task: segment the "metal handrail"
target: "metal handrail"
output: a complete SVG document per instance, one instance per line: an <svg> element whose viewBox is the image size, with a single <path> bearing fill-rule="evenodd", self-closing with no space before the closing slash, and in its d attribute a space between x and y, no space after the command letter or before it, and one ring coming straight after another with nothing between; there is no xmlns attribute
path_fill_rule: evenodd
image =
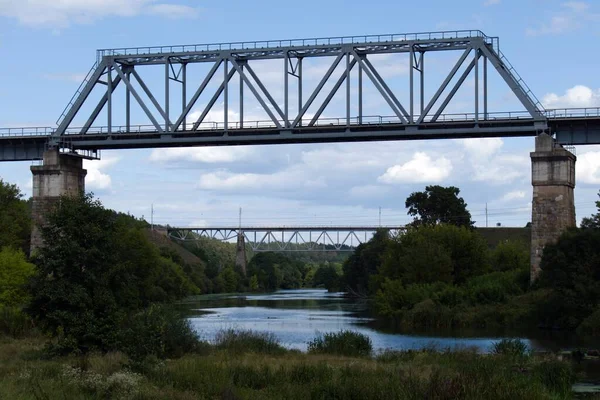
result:
<svg viewBox="0 0 600 400"><path fill-rule="evenodd" d="M535 106L539 113L544 113L545 109L537 97L512 65L504 54L498 49L497 51L498 55L503 63L507 67L506 70L519 85L519 87L528 98Z"/></svg>
<svg viewBox="0 0 600 400"><path fill-rule="evenodd" d="M550 109L545 110L545 116L550 119L571 118L600 117L600 107L589 107L585 108L570 108Z"/></svg>
<svg viewBox="0 0 600 400"><path fill-rule="evenodd" d="M60 125L68 112L73 105L85 86L89 81L91 77L94 73L100 61L97 61L91 68L80 85L75 93L70 100L68 104L63 111L59 117L56 122L57 126L61 126Z"/></svg>
<svg viewBox="0 0 600 400"><path fill-rule="evenodd" d="M481 37L485 39L488 44L492 44L498 51L498 37L491 37L486 35L480 30L456 30L454 31L441 31L414 33L370 35L328 37L301 39L293 39L221 43L198 44L186 45L152 46L125 48L99 49L96 54L98 60L105 56L162 54L167 53L180 53L208 51L271 49L286 47L298 47L328 45L361 44L384 42L455 39Z"/></svg>
<svg viewBox="0 0 600 400"><path fill-rule="evenodd" d="M20 127L18 128L0 128L0 137L13 137L36 136L50 136L54 130L53 128L49 127Z"/></svg>

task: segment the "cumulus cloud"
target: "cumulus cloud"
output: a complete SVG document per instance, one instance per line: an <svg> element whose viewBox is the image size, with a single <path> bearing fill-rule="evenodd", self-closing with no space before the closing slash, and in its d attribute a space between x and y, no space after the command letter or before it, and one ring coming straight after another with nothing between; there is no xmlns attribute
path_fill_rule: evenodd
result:
<svg viewBox="0 0 600 400"><path fill-rule="evenodd" d="M552 35L564 34L570 32L583 28L586 24L598 21L600 17L599 15L591 11L591 7L589 3L580 1L569 1L561 4L561 9L557 11L547 19L549 23L543 23L535 27L531 27L526 30L526 33L531 36Z"/></svg>
<svg viewBox="0 0 600 400"><path fill-rule="evenodd" d="M595 107L600 106L600 89L595 90L583 85L576 85L566 91L562 96L554 93L550 93L544 96L542 101L545 107L550 109L555 108L584 107Z"/></svg>
<svg viewBox="0 0 600 400"><path fill-rule="evenodd" d="M86 24L105 17L130 17L142 14L151 14L165 16L170 18L196 15L197 10L191 7L173 4L156 3L156 0L130 0L126 1L114 0L69 0L65 1L43 0L0 0L0 16L15 18L23 25L60 28L64 28L74 24Z"/></svg>
<svg viewBox="0 0 600 400"><path fill-rule="evenodd" d="M523 191L512 191L508 193L507 193L502 197L502 201L508 202L513 200L524 199L526 195L527 194Z"/></svg>
<svg viewBox="0 0 600 400"><path fill-rule="evenodd" d="M487 159L495 154L502 148L503 144L503 140L500 138L475 138L473 139L465 139L461 140L462 144L472 157L478 158L482 158Z"/></svg>
<svg viewBox="0 0 600 400"><path fill-rule="evenodd" d="M576 176L576 181L588 184L593 184L595 185L600 184L600 151L592 151L577 155Z"/></svg>
<svg viewBox="0 0 600 400"><path fill-rule="evenodd" d="M87 170L86 181L86 189L92 191L96 190L97 191L107 190L111 188L112 182L111 175L102 171L112 166L118 162L120 158L112 157L108 157L101 160L84 160L83 167Z"/></svg>
<svg viewBox="0 0 600 400"><path fill-rule="evenodd" d="M485 163L476 163L474 166L474 173L471 179L478 182L484 182L492 184L506 184L511 183L518 179L523 179L530 174L530 159L526 156L507 154L501 154L496 156L492 159Z"/></svg>
<svg viewBox="0 0 600 400"><path fill-rule="evenodd" d="M150 161L161 162L175 162L182 161L206 163L229 163L242 161L251 158L255 153L254 149L247 147L202 147L200 148L180 148L154 149L150 156Z"/></svg>
<svg viewBox="0 0 600 400"><path fill-rule="evenodd" d="M451 161L443 156L437 159L433 160L430 156L423 152L416 152L412 159L404 164L392 166L382 175L378 179L379 182L391 184L398 183L419 183L440 182L449 176L453 167Z"/></svg>
<svg viewBox="0 0 600 400"><path fill-rule="evenodd" d="M327 184L324 177L304 177L302 171L296 170L284 171L272 174L242 173L237 174L226 171L220 171L203 174L198 183L198 188L205 190L227 191L252 190L262 190L266 189L279 190L290 188L294 188L303 187L307 189L319 189L326 188Z"/></svg>

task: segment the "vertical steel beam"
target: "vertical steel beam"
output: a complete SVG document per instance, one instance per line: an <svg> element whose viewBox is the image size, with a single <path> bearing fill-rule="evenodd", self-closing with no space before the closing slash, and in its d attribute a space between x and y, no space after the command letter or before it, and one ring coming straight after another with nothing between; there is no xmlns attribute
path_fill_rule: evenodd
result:
<svg viewBox="0 0 600 400"><path fill-rule="evenodd" d="M475 55L475 122L478 123L479 121L479 62L480 50L476 48Z"/></svg>
<svg viewBox="0 0 600 400"><path fill-rule="evenodd" d="M127 86L126 88L126 132L130 132L131 124L131 92ZM128 80L131 80L131 72L127 70L126 76Z"/></svg>
<svg viewBox="0 0 600 400"><path fill-rule="evenodd" d="M235 70L231 70L228 75L226 81L221 83L217 90L212 97L208 103L200 116L194 124L192 130L197 130L200 125L204 120L204 119L221 95L223 93L224 87L231 79L235 73Z"/></svg>
<svg viewBox="0 0 600 400"><path fill-rule="evenodd" d="M424 92L425 84L425 77L424 56L425 52L421 50L420 57L420 63L419 61L420 67L420 115L423 115L424 110L425 98Z"/></svg>
<svg viewBox="0 0 600 400"><path fill-rule="evenodd" d="M358 123L362 125L363 119L363 72L362 65L359 64L358 69Z"/></svg>
<svg viewBox="0 0 600 400"><path fill-rule="evenodd" d="M351 74L350 57L350 53L346 53L346 124L348 128L350 125L350 103L351 79L350 72Z"/></svg>
<svg viewBox="0 0 600 400"><path fill-rule="evenodd" d="M412 45L411 44L409 56L410 58L409 66L410 72L410 117L409 121L411 124L414 123L414 55L415 57L414 50L414 46Z"/></svg>
<svg viewBox="0 0 600 400"><path fill-rule="evenodd" d="M487 65L488 63L487 56L484 56L483 65L483 100L484 116L484 120L488 120L488 76Z"/></svg>
<svg viewBox="0 0 600 400"><path fill-rule="evenodd" d="M301 58L298 58L298 63L297 67L298 71L298 115L300 115L300 113L303 107L303 68L302 64L303 58L299 57ZM302 125L302 119L300 118L297 125L299 127L303 126Z"/></svg>
<svg viewBox="0 0 600 400"><path fill-rule="evenodd" d="M289 53L287 52L285 53L284 62L285 66L284 67L284 115L285 119L284 123L286 128L289 128L289 60Z"/></svg>
<svg viewBox="0 0 600 400"><path fill-rule="evenodd" d="M165 57L165 133L170 131L169 111L170 100L169 102L170 92L170 64L169 57Z"/></svg>
<svg viewBox="0 0 600 400"><path fill-rule="evenodd" d="M136 71L137 70L133 69L132 73L146 94L159 112L163 117L164 118L168 120L168 117L161 106L152 93L141 77Z"/></svg>
<svg viewBox="0 0 600 400"><path fill-rule="evenodd" d="M229 82L228 78L229 66L228 67L229 62L226 58L224 61L224 73L223 77L224 87L224 128L226 132L228 129L228 90Z"/></svg>
<svg viewBox="0 0 600 400"><path fill-rule="evenodd" d="M181 80L182 86L182 114L184 114L187 102L187 63L183 63L182 66L182 82ZM186 124L185 119L184 117L183 124L183 129L185 132L186 128ZM173 126L173 130L177 129Z"/></svg>
<svg viewBox="0 0 600 400"><path fill-rule="evenodd" d="M240 115L239 122L239 127L243 129L244 113L244 84L242 76L242 74L240 74L239 81L239 105L240 109L239 111ZM243 74L244 65L243 63L240 63L240 70Z"/></svg>
<svg viewBox="0 0 600 400"><path fill-rule="evenodd" d="M107 75L107 97L108 101L107 108L107 115L108 133L111 134L112 132L112 88L113 90L112 83L112 66L108 66Z"/></svg>

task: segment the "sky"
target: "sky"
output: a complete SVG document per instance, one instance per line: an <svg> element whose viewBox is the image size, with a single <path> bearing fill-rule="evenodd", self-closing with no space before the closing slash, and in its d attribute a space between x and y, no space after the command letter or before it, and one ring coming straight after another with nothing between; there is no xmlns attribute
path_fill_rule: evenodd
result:
<svg viewBox="0 0 600 400"><path fill-rule="evenodd" d="M590 1L516 0L430 0L415 2L382 0L360 1L260 1L128 0L0 0L0 127L56 126L56 121L96 59L96 49L107 48L263 40L476 29L500 38L500 48L546 108L577 107L600 107L600 53L593 51L600 37L600 4ZM457 186L478 227L488 225L523 226L531 219L531 170L529 154L534 148L534 138L482 139L224 147L103 151L101 161L86 161L86 187L108 207L150 220L160 224L175 226L237 226L240 206L244 225L378 225L380 212L382 225L402 225L412 221L405 210L405 198L428 185ZM578 220L594 212L600 183L600 146L578 146L576 201ZM405 100L409 67L405 56L384 56L371 59L387 81L398 90L401 102ZM427 55L426 98L435 91L461 53ZM490 75L489 112L524 110L500 78ZM31 194L30 162L0 163L0 178L18 184L27 197ZM256 66L257 73L281 104L282 70L275 61ZM469 78L445 112L472 112L474 79ZM306 65L306 97L332 61L318 59ZM365 87L365 114L389 115L390 111L373 89ZM344 117L343 90L325 111L323 117ZM264 120L266 115L249 97L244 121ZM206 119L217 122L224 120L221 98ZM165 85L149 67L144 76L149 86ZM192 76L188 92L193 92L203 77L201 66ZM139 109L132 123L147 124ZM197 116L205 100L201 98L191 114ZM229 110L230 121L240 117L235 111ZM352 95L357 90L353 80Z"/></svg>

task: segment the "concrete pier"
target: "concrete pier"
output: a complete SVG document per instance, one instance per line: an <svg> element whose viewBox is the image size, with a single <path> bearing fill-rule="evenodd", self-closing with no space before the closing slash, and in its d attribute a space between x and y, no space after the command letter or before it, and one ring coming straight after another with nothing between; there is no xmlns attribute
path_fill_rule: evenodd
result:
<svg viewBox="0 0 600 400"><path fill-rule="evenodd" d="M245 240L243 232L240 231L237 237L236 255L236 259L235 263L236 267L242 271L244 276L246 276L247 262L245 247Z"/></svg>
<svg viewBox="0 0 600 400"><path fill-rule="evenodd" d="M576 156L556 143L552 137L543 134L536 137L535 144L535 152L531 152L533 193L532 210L531 266L531 282L535 281L541 272L540 264L544 246L557 240L560 235L568 228L576 226L574 195L575 181L575 168Z"/></svg>
<svg viewBox="0 0 600 400"><path fill-rule="evenodd" d="M43 242L40 229L45 223L46 215L59 200L61 196L65 195L70 196L77 195L85 191L85 177L87 172L82 165L83 161L81 157L64 154L60 154L57 148L46 151L43 156L43 165L39 166L31 166L31 170L33 178L32 220L33 224L31 238L31 246L30 253L32 254L43 245Z"/></svg>

